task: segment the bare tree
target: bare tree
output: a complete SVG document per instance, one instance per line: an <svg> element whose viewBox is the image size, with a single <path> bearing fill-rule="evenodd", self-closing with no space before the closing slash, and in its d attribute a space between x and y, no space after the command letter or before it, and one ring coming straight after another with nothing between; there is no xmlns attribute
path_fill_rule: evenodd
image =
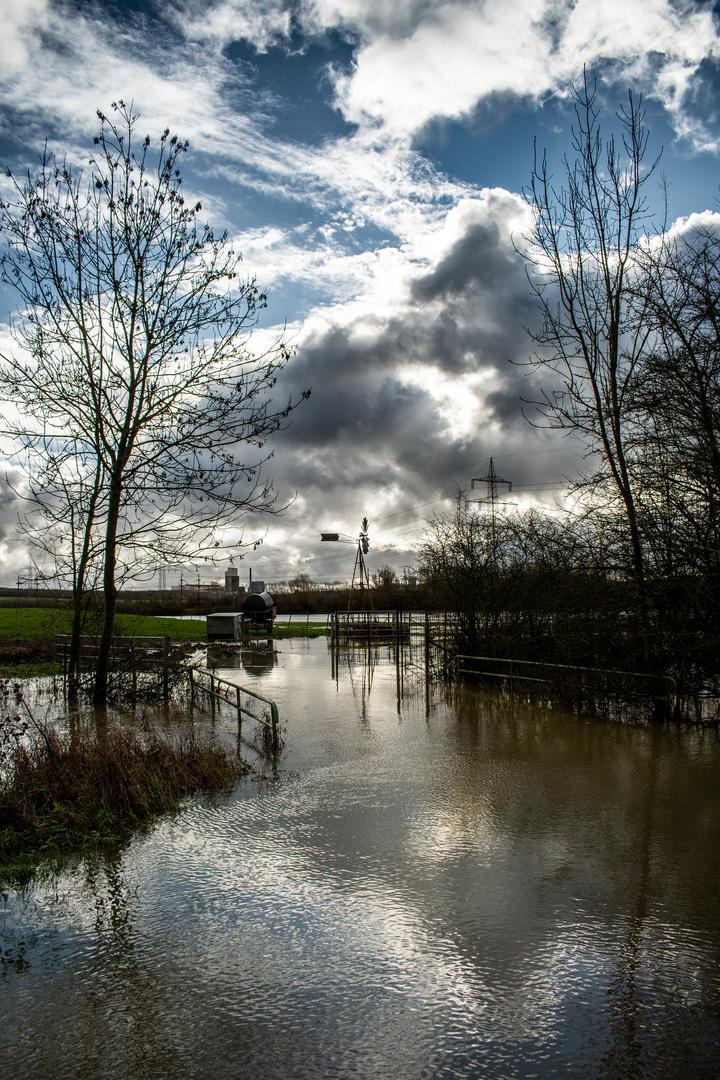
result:
<svg viewBox="0 0 720 1080"><path fill-rule="evenodd" d="M632 413L628 393L651 331L633 278L637 271L637 248L648 218L645 190L657 166L658 158L646 165L648 138L641 101L629 93L627 106L618 114L621 130L620 140L602 138L596 91L586 80L574 94L576 123L572 130L573 159L564 158L561 183L557 187L549 171L546 155L537 156L527 197L534 217L529 238L528 277L543 314L541 329L529 332L538 348L531 364L560 378L560 387L547 390L535 404L540 414L535 422L570 431L582 439L588 452L601 455L602 466L627 523L632 551L632 571L642 608L646 607L645 564L630 458Z"/></svg>
<svg viewBox="0 0 720 1080"><path fill-rule="evenodd" d="M717 227L707 226L678 234L671 233L643 250L642 301L656 340L633 381L632 396L639 420L634 468L638 480L644 533L655 573L654 594L664 635L672 644L676 670L696 684L715 676L720 635L720 234Z"/></svg>
<svg viewBox="0 0 720 1080"><path fill-rule="evenodd" d="M658 459L667 463L676 482L694 499L700 499L706 507L705 522L714 534L718 529L720 510L720 234L716 229L704 228L684 235L663 237L662 242L644 249L642 291L647 320L655 332L657 341L635 383L634 396L637 407L657 431Z"/></svg>
<svg viewBox="0 0 720 1080"><path fill-rule="evenodd" d="M377 571L371 575L372 584L375 588L388 590L398 582L398 577L393 567L388 564L384 564L379 566Z"/></svg>
<svg viewBox="0 0 720 1080"><path fill-rule="evenodd" d="M310 592L314 588L314 584L309 573L305 571L301 571L296 576L289 580L289 585L294 591L304 595Z"/></svg>
<svg viewBox="0 0 720 1080"><path fill-rule="evenodd" d="M236 522L240 512L278 510L271 481L262 478L266 439L285 422L294 405L275 406L268 395L290 354L282 340L260 357L248 350L248 332L267 300L254 280L239 278L239 259L226 238L199 224L200 203L187 205L182 194L180 161L189 146L166 130L156 147L135 137L136 115L120 101L113 120L98 112L100 126L88 176L74 176L68 166L45 153L38 174L14 183L13 198L0 204L0 229L3 233L2 280L16 289L22 307L12 326L16 350L2 357L0 393L20 409L22 419L6 428L29 467L29 492L58 558L69 558L76 598L82 595L92 561L100 561L104 599L104 618L94 685L94 701L104 703L108 689L108 668L116 609L118 572L145 559L175 561L219 544L218 529ZM43 531L31 514L25 525L38 539Z"/></svg>

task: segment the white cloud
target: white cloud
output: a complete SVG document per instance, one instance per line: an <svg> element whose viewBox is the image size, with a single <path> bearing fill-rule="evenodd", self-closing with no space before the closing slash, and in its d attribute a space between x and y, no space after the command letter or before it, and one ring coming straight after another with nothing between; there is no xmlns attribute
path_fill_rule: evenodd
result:
<svg viewBox="0 0 720 1080"><path fill-rule="evenodd" d="M469 116L480 101L499 93L538 98L550 92L566 93L570 83L582 77L583 66L604 65L612 79L644 81L649 95L658 98L668 110L679 134L694 134L685 115L686 94L691 79L704 59L718 56L718 26L709 8L680 7L663 0L578 0L574 3L551 0L517 0L512 5L500 0L489 0L482 4L457 2L436 4L418 11L416 24L402 37L380 28L368 31L368 20L353 72L336 74L337 101L347 119L376 128L378 134L408 140L433 119L456 119ZM338 6L333 4L325 13L328 18Z"/></svg>
<svg viewBox="0 0 720 1080"><path fill-rule="evenodd" d="M47 28L49 21L47 0L0 0L0 25L2 29L0 36L0 70L5 78L11 77L24 70L36 48L36 37L39 31Z"/></svg>
<svg viewBox="0 0 720 1080"><path fill-rule="evenodd" d="M261 3L244 0L210 4L203 0L185 0L169 2L163 0L158 6L165 17L179 28L189 40L211 42L221 46L231 41L246 40L259 51L264 51L274 43L287 37L290 31L290 15L284 0L265 0Z"/></svg>
<svg viewBox="0 0 720 1080"><path fill-rule="evenodd" d="M531 95L546 89L549 43L538 34L535 22L545 6L537 0L523 0L510 6L500 0L491 0L480 9L455 3L436 6L408 37L399 39L385 35L361 48L353 74L337 76L337 99L347 118L357 123L374 121L395 137L409 138L434 118L458 118L469 114L479 100L497 91Z"/></svg>

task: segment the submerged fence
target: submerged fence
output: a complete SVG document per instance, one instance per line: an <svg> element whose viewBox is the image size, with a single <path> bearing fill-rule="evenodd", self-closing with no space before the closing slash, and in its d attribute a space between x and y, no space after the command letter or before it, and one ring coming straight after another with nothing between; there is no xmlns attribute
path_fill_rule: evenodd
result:
<svg viewBox="0 0 720 1080"><path fill-rule="evenodd" d="M521 659L457 654L454 659L457 674L474 676L507 686L512 691L543 687L545 691L565 705L592 712L612 704L620 705L650 702L667 714L671 711L677 699L677 683L671 676L604 668L598 668Z"/></svg>
<svg viewBox="0 0 720 1080"><path fill-rule="evenodd" d="M249 716L270 731L273 744L277 743L278 736L279 712L275 702L267 698L218 675L213 670L200 665L192 665L188 668L191 688L191 701L199 690L210 697L212 709L217 701L225 702L237 710L238 724L241 724L243 715ZM253 712L247 706L242 704L243 695L268 706L268 714L264 715Z"/></svg>
<svg viewBox="0 0 720 1080"><path fill-rule="evenodd" d="M481 656L459 653L458 645L462 638L459 616L451 612L381 611L377 612L336 612L331 617L330 628L334 673L343 665L354 668L359 678L363 667L369 681L378 664L393 664L397 671L398 698L408 677L427 681L469 679L512 693L521 693L538 702L553 703L591 713L619 712L638 706L658 716L680 715L682 708L675 679L668 675L486 655Z"/></svg>
<svg viewBox="0 0 720 1080"><path fill-rule="evenodd" d="M175 672L184 678L184 668L181 672L179 662L182 656L184 645L173 644L169 635L150 637L125 637L117 635L113 639L110 657L110 670L109 674L111 690L115 692L119 690L132 694L151 691L160 694L167 701ZM99 651L99 638L94 635L81 635L79 656L81 672L85 672L90 662L97 658ZM55 635L54 646L56 657L62 666L64 683L67 679L71 637L67 635Z"/></svg>

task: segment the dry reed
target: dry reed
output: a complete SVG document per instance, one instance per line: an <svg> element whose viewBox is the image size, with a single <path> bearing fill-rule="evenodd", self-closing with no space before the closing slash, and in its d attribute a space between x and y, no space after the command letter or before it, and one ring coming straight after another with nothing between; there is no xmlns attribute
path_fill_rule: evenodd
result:
<svg viewBox="0 0 720 1080"><path fill-rule="evenodd" d="M29 745L20 741L6 758L0 785L0 867L8 867L13 863L74 848L117 843L162 814L176 810L191 792L227 790L248 768L218 745L191 737L172 741L152 732L142 735L123 728L112 728L105 736L58 734L45 727Z"/></svg>

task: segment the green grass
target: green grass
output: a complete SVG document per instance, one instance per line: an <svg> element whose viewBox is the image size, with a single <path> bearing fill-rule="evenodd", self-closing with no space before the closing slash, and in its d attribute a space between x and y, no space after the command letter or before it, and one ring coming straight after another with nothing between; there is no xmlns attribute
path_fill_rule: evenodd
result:
<svg viewBox="0 0 720 1080"><path fill-rule="evenodd" d="M34 641L52 638L54 634L69 635L71 628L71 615L67 609L20 608L0 608L0 637L16 641ZM145 637L158 637L169 635L173 641L204 640L206 636L206 624L204 620L195 619L189 620L126 614L118 614L116 618L116 632L122 636ZM283 620L276 622L274 638L316 637L326 635L325 624L306 623L298 619L288 623ZM99 618L93 626L88 626L87 632L99 631Z"/></svg>
<svg viewBox="0 0 720 1080"><path fill-rule="evenodd" d="M51 662L17 662L19 663L0 664L0 679L4 678L23 679L54 676L63 674L62 665Z"/></svg>
<svg viewBox="0 0 720 1080"><path fill-rule="evenodd" d="M68 633L70 628L69 613L61 610L38 608L8 608L2 607L0 611L0 637L18 641L26 641L52 637L53 633Z"/></svg>
<svg viewBox="0 0 720 1080"><path fill-rule="evenodd" d="M116 633L136 637L154 637L167 635L176 641L206 639L206 624L204 620L185 620L152 616L142 616L121 614L116 617Z"/></svg>
<svg viewBox="0 0 720 1080"><path fill-rule="evenodd" d="M26 641L51 638L55 634L69 634L71 629L71 616L69 611L62 609L32 608L0 608L0 637L18 641ZM116 632L122 635L141 637L155 637L168 635L175 641L204 639L206 635L206 623L201 620L183 620L150 616L119 614L116 619ZM92 629L99 630L99 619Z"/></svg>
<svg viewBox="0 0 720 1080"><path fill-rule="evenodd" d="M306 624L298 621L297 623L291 622L289 626L286 622L275 623L273 636L275 639L292 638L312 638L324 636L328 633L325 624L310 623Z"/></svg>

